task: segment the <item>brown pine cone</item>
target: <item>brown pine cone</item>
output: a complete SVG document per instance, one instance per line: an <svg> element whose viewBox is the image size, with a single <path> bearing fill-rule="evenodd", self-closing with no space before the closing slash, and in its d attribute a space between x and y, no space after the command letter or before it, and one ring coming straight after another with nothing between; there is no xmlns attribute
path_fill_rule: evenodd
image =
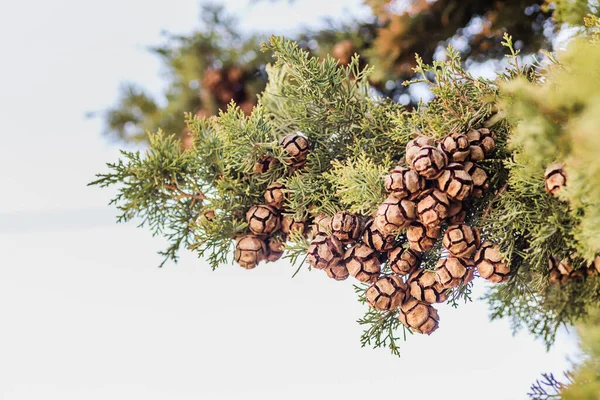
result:
<svg viewBox="0 0 600 400"><path fill-rule="evenodd" d="M340 281L347 279L349 275L349 272L346 266L342 263L339 263L335 265L326 269L325 270L328 276L329 277L335 280Z"/></svg>
<svg viewBox="0 0 600 400"><path fill-rule="evenodd" d="M392 196L390 196L384 201L378 209L374 221L374 225L382 234L387 235L396 234L409 225L416 217L416 207L414 202L405 199L399 200Z"/></svg>
<svg viewBox="0 0 600 400"><path fill-rule="evenodd" d="M396 240L396 234L385 235L375 228L373 220L369 220L365 226L364 233L362 239L363 243L375 250L379 252L385 252L390 250L394 248Z"/></svg>
<svg viewBox="0 0 600 400"><path fill-rule="evenodd" d="M436 267L436 281L445 288L449 288L456 287L462 284L465 284L473 280L474 276L474 270L473 260L458 258L448 254L447 258L439 260Z"/></svg>
<svg viewBox="0 0 600 400"><path fill-rule="evenodd" d="M435 146L435 141L433 138L422 136L418 136L418 137L408 142L406 146L405 160L407 165L411 165L416 157L420 149L425 146Z"/></svg>
<svg viewBox="0 0 600 400"><path fill-rule="evenodd" d="M338 239L333 236L329 236L319 235L313 239L307 250L307 262L313 267L317 269L326 269L335 266L341 262L344 251L342 243Z"/></svg>
<svg viewBox="0 0 600 400"><path fill-rule="evenodd" d="M407 282L410 290L410 294L417 300L429 303L438 303L445 302L448 297L443 286L436 281L436 273L432 271L423 269L419 269L411 274Z"/></svg>
<svg viewBox="0 0 600 400"><path fill-rule="evenodd" d="M234 254L235 261L241 266L246 269L250 269L255 268L258 263L265 258L266 252L266 247L264 241L257 237L252 235L247 235L237 239Z"/></svg>
<svg viewBox="0 0 600 400"><path fill-rule="evenodd" d="M417 333L429 335L437 329L439 325L439 317L436 309L432 305L422 302L420 302L414 298L409 296L401 305L398 317L401 323L412 331Z"/></svg>
<svg viewBox="0 0 600 400"><path fill-rule="evenodd" d="M265 192L264 197L266 204L270 206L278 209L282 209L286 199L286 196L284 192L284 185L280 183L276 182L268 186Z"/></svg>
<svg viewBox="0 0 600 400"><path fill-rule="evenodd" d="M567 179L567 174L565 170L563 165L555 162L550 164L545 171L544 178L545 176L545 185L546 191L550 194L554 196L558 195L562 188L566 185Z"/></svg>
<svg viewBox="0 0 600 400"><path fill-rule="evenodd" d="M406 295L406 285L399 277L392 275L387 275L380 278L366 290L365 295L368 302L373 308L380 310L393 310L399 307Z"/></svg>
<svg viewBox="0 0 600 400"><path fill-rule="evenodd" d="M425 187L425 180L414 171L410 169L398 166L397 165L385 178L385 189L393 196L399 199L403 199L406 198L413 201Z"/></svg>
<svg viewBox="0 0 600 400"><path fill-rule="evenodd" d="M305 163L307 155L310 150L310 145L308 140L305 136L298 134L288 134L280 140L279 144L285 151L294 161L290 165L297 167L301 167Z"/></svg>
<svg viewBox="0 0 600 400"><path fill-rule="evenodd" d="M469 157L470 153L470 145L469 140L466 135L457 132L447 136L440 142L439 149L444 152L447 156L450 162L463 162Z"/></svg>
<svg viewBox="0 0 600 400"><path fill-rule="evenodd" d="M394 273L402 276L403 275L411 274L413 272L418 268L421 262L421 258L419 254L415 251L409 248L397 247L388 253L389 259L389 265L391 269Z"/></svg>
<svg viewBox="0 0 600 400"><path fill-rule="evenodd" d="M474 259L475 264L481 277L495 283L501 283L507 281L510 276L510 267L505 261L499 250L498 246L490 242L487 241L482 243L481 247L477 252Z"/></svg>
<svg viewBox="0 0 600 400"><path fill-rule="evenodd" d="M486 128L481 128L476 130L474 129L470 130L466 135L469 141L470 149L470 159L474 161L481 161L495 150L496 146L494 137L490 130Z"/></svg>
<svg viewBox="0 0 600 400"><path fill-rule="evenodd" d="M321 235L331 235L331 218L323 214L318 214L314 219L312 227L312 232L314 237Z"/></svg>
<svg viewBox="0 0 600 400"><path fill-rule="evenodd" d="M441 151L435 147L431 146L423 146L417 153L411 165L414 171L425 178L430 180L437 179L442 173L448 162L446 155Z"/></svg>
<svg viewBox="0 0 600 400"><path fill-rule="evenodd" d="M472 258L476 252L481 243L480 235L478 230L465 224L461 224L457 225L450 225L444 234L442 243L449 252L456 257L463 258Z"/></svg>
<svg viewBox="0 0 600 400"><path fill-rule="evenodd" d="M438 189L428 189L422 193L417 204L417 213L421 222L426 225L440 225L447 216L448 215L449 201L446 195Z"/></svg>
<svg viewBox="0 0 600 400"><path fill-rule="evenodd" d="M463 203L458 201L450 201L450 205L448 210L447 223L454 225L464 223L466 219L467 213L463 207Z"/></svg>
<svg viewBox="0 0 600 400"><path fill-rule="evenodd" d="M431 250L441 235L441 227L438 225L424 225L420 222L416 221L411 223L407 229L406 235L409 242L410 248L418 252L425 252Z"/></svg>
<svg viewBox="0 0 600 400"><path fill-rule="evenodd" d="M338 238L343 243L351 243L357 240L360 236L362 229L360 218L355 214L344 211L340 211L333 216L331 220L331 226L332 235Z"/></svg>
<svg viewBox="0 0 600 400"><path fill-rule="evenodd" d="M451 163L444 170L441 175L437 180L437 186L441 191L445 193L450 200L462 201L469 197L473 190L473 181L471 177L464 169L463 164Z"/></svg>
<svg viewBox="0 0 600 400"><path fill-rule="evenodd" d="M272 262L276 261L282 257L284 250L284 245L281 241L275 240L268 240L266 243L266 256L265 258L267 262Z"/></svg>
<svg viewBox="0 0 600 400"><path fill-rule="evenodd" d="M258 205L250 208L246 214L246 219L250 230L257 235L269 235L277 231L280 227L280 215L276 209L267 205Z"/></svg>
<svg viewBox="0 0 600 400"><path fill-rule="evenodd" d="M257 162L253 168L253 172L256 174L261 174L265 173L270 169L274 167L278 162L274 157L264 155Z"/></svg>
<svg viewBox="0 0 600 400"><path fill-rule="evenodd" d="M350 274L358 280L362 282L375 282L379 276L381 271L380 263L377 252L364 244L356 244L346 250L343 260Z"/></svg>
<svg viewBox="0 0 600 400"><path fill-rule="evenodd" d="M467 160L464 164L464 170L472 177L473 185L472 196L476 198L481 198L489 188L489 184L488 175L482 167L477 164L473 163Z"/></svg>
<svg viewBox="0 0 600 400"><path fill-rule="evenodd" d="M284 234L288 235L294 231L300 234L304 234L306 230L306 225L307 225L305 220L296 220L293 215L283 215L281 222L281 229Z"/></svg>

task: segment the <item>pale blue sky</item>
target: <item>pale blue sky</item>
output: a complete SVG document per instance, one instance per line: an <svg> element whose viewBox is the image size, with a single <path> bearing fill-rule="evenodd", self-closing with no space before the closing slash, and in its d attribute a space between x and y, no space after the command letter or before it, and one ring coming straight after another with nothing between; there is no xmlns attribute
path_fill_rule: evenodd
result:
<svg viewBox="0 0 600 400"><path fill-rule="evenodd" d="M350 281L340 283L327 279L324 274L303 272L291 280L293 269L284 261L247 271L228 265L214 272L193 255L185 252L179 264L156 269L163 241L132 225L114 225L114 211L106 206L113 192L84 186L118 154L117 148L100 137L101 121L84 119L85 112L104 108L115 100L120 81L138 81L158 93L161 86L158 61L143 50L145 45L159 43L161 30L189 32L196 24L199 7L196 0L160 1L124 0L84 1L20 1L0 2L0 125L1 129L0 164L3 189L0 204L0 400L49 399L273 399L338 398L352 399L377 398L520 399L542 371L560 372L569 366L565 356L575 354L574 340L562 334L552 352L526 334L511 336L508 321L489 322L487 305L479 301L457 309L440 306L441 328L431 337L413 336L403 346L403 357L397 360L386 351L359 348L360 327L354 322L364 311L355 299ZM281 34L302 24L318 25L319 17L365 12L359 1L298 0L294 5L267 2L252 6L246 0L227 1L227 5L241 16L242 29ZM484 283L478 282L477 295L483 294Z"/></svg>

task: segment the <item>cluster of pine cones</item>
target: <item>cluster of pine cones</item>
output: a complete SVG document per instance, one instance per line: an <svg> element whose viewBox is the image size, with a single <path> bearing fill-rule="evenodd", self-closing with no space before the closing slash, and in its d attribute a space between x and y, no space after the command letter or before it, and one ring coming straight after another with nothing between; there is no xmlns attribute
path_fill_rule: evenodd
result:
<svg viewBox="0 0 600 400"><path fill-rule="evenodd" d="M579 281L591 276L596 276L600 274L600 255L596 256L593 263L583 268L574 268L573 264L577 257L574 254L573 257L568 257L558 261L553 255L549 259L550 282L553 284L563 284L572 281ZM544 176L545 180L545 186L546 192L553 196L558 196L562 189L567 183L567 173L562 163L554 162L547 166Z"/></svg>

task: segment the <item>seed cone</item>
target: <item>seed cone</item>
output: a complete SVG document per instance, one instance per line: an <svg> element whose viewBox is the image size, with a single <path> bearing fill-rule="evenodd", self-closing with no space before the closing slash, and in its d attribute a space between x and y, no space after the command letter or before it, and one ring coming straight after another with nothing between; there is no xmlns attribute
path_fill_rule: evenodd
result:
<svg viewBox="0 0 600 400"><path fill-rule="evenodd" d="M366 290L365 295L368 302L371 306L379 310L393 310L399 307L406 295L406 285L399 277L392 275L388 275L380 278Z"/></svg>
<svg viewBox="0 0 600 400"><path fill-rule="evenodd" d="M412 297L408 297L402 304L399 311L398 317L401 323L412 330L414 332L429 335L437 329L439 325L439 318L437 310L432 305L419 301Z"/></svg>

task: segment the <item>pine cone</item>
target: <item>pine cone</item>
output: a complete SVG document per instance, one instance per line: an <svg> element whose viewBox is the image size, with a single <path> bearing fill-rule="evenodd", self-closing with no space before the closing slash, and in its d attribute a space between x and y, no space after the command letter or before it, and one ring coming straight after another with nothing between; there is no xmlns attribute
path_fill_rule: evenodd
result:
<svg viewBox="0 0 600 400"><path fill-rule="evenodd" d="M464 169L463 164L451 163L445 169L437 180L437 186L441 191L445 193L450 200L462 201L463 200L470 196L473 190L473 181L471 177Z"/></svg>
<svg viewBox="0 0 600 400"><path fill-rule="evenodd" d="M405 160L408 165L412 165L412 164L418 153L421 148L425 146L435 146L435 142L433 138L423 136L419 136L413 140L409 141L406 146Z"/></svg>
<svg viewBox="0 0 600 400"><path fill-rule="evenodd" d="M345 65L349 64L351 60L354 53L355 53L354 46L351 40L346 39L339 42L334 45L332 49L332 56L339 61L340 65Z"/></svg>
<svg viewBox="0 0 600 400"><path fill-rule="evenodd" d="M474 259L475 264L481 277L495 283L501 283L507 281L510 276L510 268L503 258L497 245L487 241L482 243L481 247L477 252Z"/></svg>
<svg viewBox="0 0 600 400"><path fill-rule="evenodd" d="M449 205L447 220L448 224L454 225L464 223L467 215L466 210L463 209L463 203L459 201L450 201L450 207Z"/></svg>
<svg viewBox="0 0 600 400"><path fill-rule="evenodd" d="M284 246L283 242L276 240L268 240L266 243L266 256L265 258L267 262L272 262L276 261L282 257L284 250Z"/></svg>
<svg viewBox="0 0 600 400"><path fill-rule="evenodd" d="M575 269L570 258L565 258L560 261L557 266L558 271L569 281L583 279L585 272L584 274L583 268L579 268Z"/></svg>
<svg viewBox="0 0 600 400"><path fill-rule="evenodd" d="M258 263L265 258L266 252L266 247L264 241L257 237L252 235L246 235L236 240L236 245L234 253L234 258L237 263L244 268L249 269L255 268Z"/></svg>
<svg viewBox="0 0 600 400"><path fill-rule="evenodd" d="M362 282L375 282L379 276L381 271L380 263L377 252L364 244L356 244L346 250L343 260L350 274L358 280Z"/></svg>
<svg viewBox="0 0 600 400"><path fill-rule="evenodd" d="M470 145L469 140L466 135L457 132L449 135L444 138L439 145L439 149L447 155L449 162L463 162L469 157L470 153Z"/></svg>
<svg viewBox="0 0 600 400"><path fill-rule="evenodd" d="M293 215L284 215L281 221L281 229L284 234L288 235L294 231L298 232L300 234L304 234L306 230L306 220L296 220Z"/></svg>
<svg viewBox="0 0 600 400"><path fill-rule="evenodd" d="M418 252L425 252L431 250L441 235L441 227L438 225L424 225L420 222L416 221L411 223L407 229L406 235L409 242L410 248Z"/></svg>
<svg viewBox="0 0 600 400"><path fill-rule="evenodd" d="M545 187L547 192L552 195L555 196L559 194L562 188L566 185L567 179L567 175L563 165L559 163L551 163L547 168L544 175L545 179Z"/></svg>
<svg viewBox="0 0 600 400"><path fill-rule="evenodd" d="M447 216L448 215L449 201L446 195L438 189L429 189L421 193L417 206L417 213L421 222L426 225L440 225Z"/></svg>
<svg viewBox="0 0 600 400"><path fill-rule="evenodd" d="M439 325L439 317L436 309L432 305L419 301L412 297L408 297L402 304L400 308L398 317L401 323L412 331L417 333L429 335L437 329Z"/></svg>
<svg viewBox="0 0 600 400"><path fill-rule="evenodd" d="M317 269L326 269L335 266L341 262L344 251L342 243L338 239L333 236L329 236L319 235L313 239L307 250L307 262L313 267Z"/></svg>
<svg viewBox="0 0 600 400"><path fill-rule="evenodd" d="M310 149L310 145L308 140L305 136L298 134L288 134L280 140L279 144L287 153L294 161L290 165L297 167L304 165L307 156Z"/></svg>
<svg viewBox="0 0 600 400"><path fill-rule="evenodd" d="M427 179L435 179L439 177L448 163L446 155L441 151L435 147L431 146L423 146L418 152L411 165L415 172Z"/></svg>
<svg viewBox="0 0 600 400"><path fill-rule="evenodd" d="M403 275L411 274L413 272L418 268L421 262L421 258L419 254L415 251L409 248L397 247L388 253L389 257L389 265L391 269L394 273L402 276Z"/></svg>
<svg viewBox="0 0 600 400"><path fill-rule="evenodd" d="M465 224L461 224L457 225L450 225L444 234L442 243L449 252L456 257L463 258L470 258L474 256L481 243L479 232L476 228L473 228Z"/></svg>
<svg viewBox="0 0 600 400"><path fill-rule="evenodd" d="M411 274L407 282L410 290L410 294L417 300L429 303L438 303L445 302L448 297L443 286L436 281L436 274L432 271L423 269L419 269Z"/></svg>
<svg viewBox="0 0 600 400"><path fill-rule="evenodd" d="M464 164L464 170L472 177L473 185L472 196L477 198L481 198L489 188L489 184L488 175L482 167L477 164L473 163L467 160Z"/></svg>
<svg viewBox="0 0 600 400"><path fill-rule="evenodd" d="M285 201L286 200L286 196L284 192L284 185L280 183L276 182L268 186L265 192L264 197L266 204L277 209L282 209Z"/></svg>
<svg viewBox="0 0 600 400"><path fill-rule="evenodd" d="M328 276L329 277L338 281L341 281L347 279L349 275L349 272L346 266L342 263L339 263L335 265L326 269L325 270Z"/></svg>
<svg viewBox="0 0 600 400"><path fill-rule="evenodd" d="M246 214L246 219L250 230L257 235L269 235L277 231L280 227L280 216L277 210L270 206L266 205L258 205L250 208Z"/></svg>
<svg viewBox="0 0 600 400"><path fill-rule="evenodd" d="M387 235L396 234L400 231L408 226L416 217L416 207L414 202L405 199L399 200L390 195L382 204L378 209L374 221L374 225L382 234Z"/></svg>
<svg viewBox="0 0 600 400"><path fill-rule="evenodd" d="M600 275L600 255L599 255L595 257L593 264L593 266Z"/></svg>
<svg viewBox="0 0 600 400"><path fill-rule="evenodd" d="M365 295L368 302L371 306L379 310L393 310L399 307L406 295L406 285L399 277L392 275L388 275L380 278L366 290Z"/></svg>
<svg viewBox="0 0 600 400"><path fill-rule="evenodd" d="M423 178L419 176L416 172L410 169L398 166L397 165L385 178L385 189L393 196L399 199L407 198L410 200L414 200L425 187L425 182Z"/></svg>
<svg viewBox="0 0 600 400"><path fill-rule="evenodd" d="M359 238L361 233L362 228L360 218L356 215L342 210L334 215L331 220L331 227L332 235L338 238L343 243L349 243L353 242Z"/></svg>
<svg viewBox="0 0 600 400"><path fill-rule="evenodd" d="M459 286L461 284L465 284L473 280L474 276L474 268L473 261L469 259L470 260L455 257L449 254L447 258L439 260L436 267L436 281L444 288L450 288Z"/></svg>
<svg viewBox="0 0 600 400"><path fill-rule="evenodd" d="M261 174L265 173L270 169L274 167L278 162L277 159L274 158L270 156L265 155L260 158L255 165L252 171L256 174Z"/></svg>
<svg viewBox="0 0 600 400"><path fill-rule="evenodd" d="M469 131L466 135L469 141L470 149L470 159L473 161L481 161L495 150L495 141L493 135L488 128L481 128L476 130L474 129Z"/></svg>
<svg viewBox="0 0 600 400"><path fill-rule="evenodd" d="M314 237L321 235L331 235L331 218L323 214L318 214L314 219L312 227L312 232Z"/></svg>
<svg viewBox="0 0 600 400"><path fill-rule="evenodd" d="M375 250L379 252L385 252L390 250L394 248L396 240L396 234L385 235L375 228L373 220L369 220L366 224L362 240L364 244Z"/></svg>

